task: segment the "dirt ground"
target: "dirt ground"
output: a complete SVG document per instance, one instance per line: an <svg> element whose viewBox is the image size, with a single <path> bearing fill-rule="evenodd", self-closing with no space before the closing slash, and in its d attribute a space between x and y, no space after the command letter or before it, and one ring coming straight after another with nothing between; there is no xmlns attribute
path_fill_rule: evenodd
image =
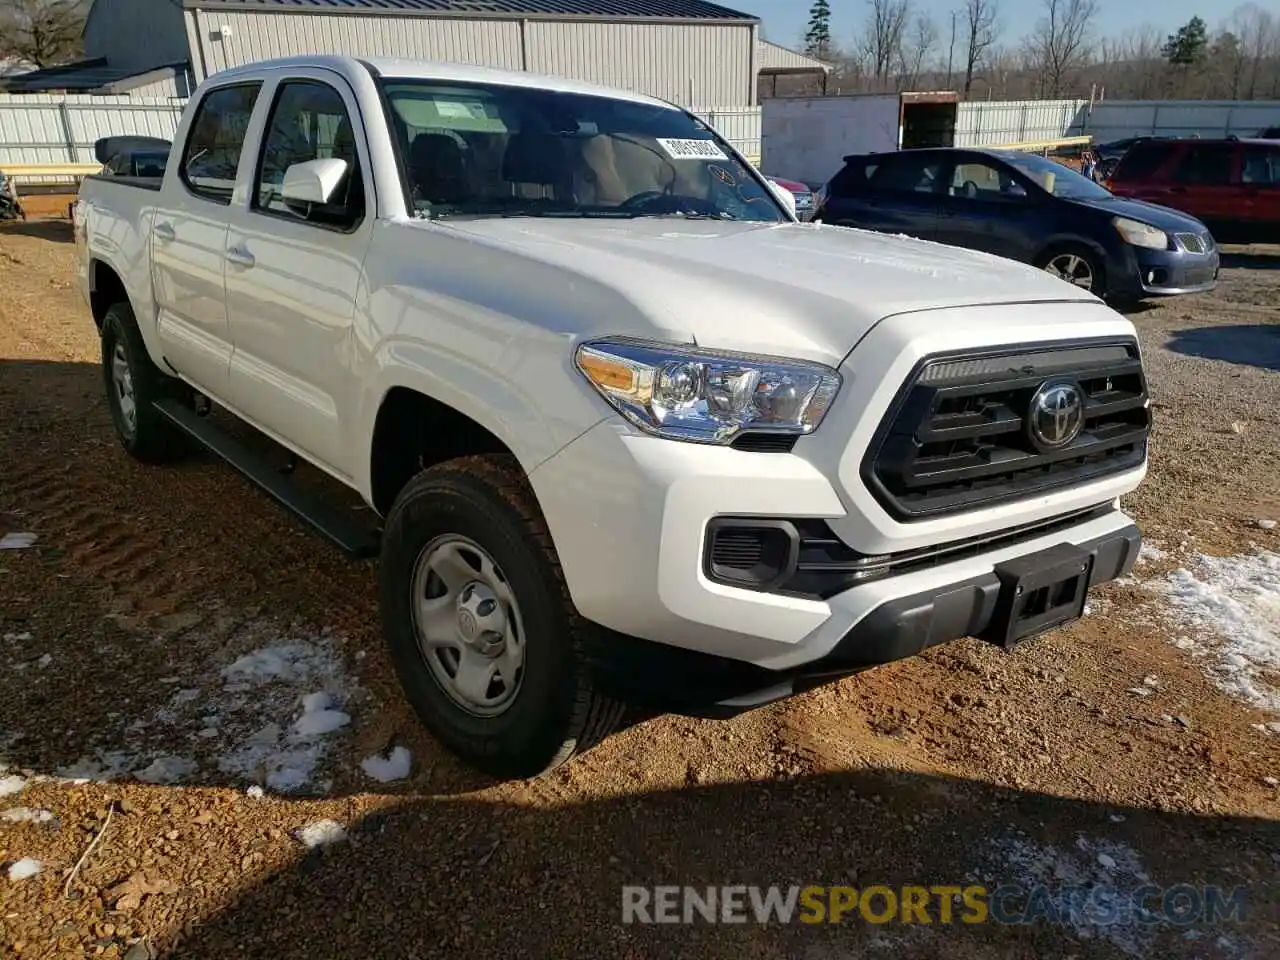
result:
<svg viewBox="0 0 1280 960"><path fill-rule="evenodd" d="M663 717L630 728L541 782L491 785L468 773L419 729L398 691L380 644L373 565L351 564L213 458L147 469L126 457L109 428L94 328L74 286L69 225L37 219L0 228L0 534L35 533L33 546L0 551L0 765L0 866L39 860L41 872L24 880L0 876L0 949L21 957L462 957L783 958L1280 957L1280 715L1223 687L1210 641L1170 618L1172 600L1159 587L1199 560L1280 549L1280 438L1280 250L1233 250L1217 291L1136 311L1156 406L1150 478L1127 502L1150 546L1134 577L1100 590L1082 622L1010 652L966 640L722 723ZM1243 888L1244 916L1215 924L1065 917L1025 924L870 923L855 911L838 924L622 924L622 885L975 885L1016 884ZM350 723L315 742L286 734L302 695L325 690ZM383 784L364 773L360 761L396 746L412 755L409 778ZM346 839L308 849L296 831L326 818L342 826ZM270 786L282 754L308 783L294 794ZM1265 666L1249 674L1255 693L1278 685Z"/></svg>

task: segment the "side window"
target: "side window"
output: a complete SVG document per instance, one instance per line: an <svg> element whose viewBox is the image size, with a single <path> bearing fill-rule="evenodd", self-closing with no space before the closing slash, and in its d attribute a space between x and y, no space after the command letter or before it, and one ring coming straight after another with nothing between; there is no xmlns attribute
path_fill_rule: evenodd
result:
<svg viewBox="0 0 1280 960"><path fill-rule="evenodd" d="M1197 145L1193 144L1188 146L1173 172L1175 182L1206 185L1226 185L1230 180L1234 149L1232 145L1213 144Z"/></svg>
<svg viewBox="0 0 1280 960"><path fill-rule="evenodd" d="M932 156L914 156L907 154L900 154L890 158L886 158L868 179L872 189L877 192L908 193L938 193L940 185L939 175L941 163Z"/></svg>
<svg viewBox="0 0 1280 960"><path fill-rule="evenodd" d="M1241 179L1245 184L1280 186L1280 147L1246 146Z"/></svg>
<svg viewBox="0 0 1280 960"><path fill-rule="evenodd" d="M1129 149L1122 157L1114 173L1114 179L1127 181L1134 180L1145 180L1154 176L1169 155L1170 150L1167 146L1159 144L1145 144L1140 142Z"/></svg>
<svg viewBox="0 0 1280 960"><path fill-rule="evenodd" d="M991 202L1014 202L1027 196L1025 189L1009 174L989 164L978 162L958 163L954 169L948 191L950 197Z"/></svg>
<svg viewBox="0 0 1280 960"><path fill-rule="evenodd" d="M261 84L254 83L216 88L207 93L197 108L183 153L180 171L181 179L192 192L206 199L225 204L230 202L241 152L252 112Z"/></svg>
<svg viewBox="0 0 1280 960"><path fill-rule="evenodd" d="M320 81L294 80L280 84L266 129L254 187L253 209L325 226L351 230L363 218L365 206L363 185L354 131L346 106L336 89ZM348 167L327 204L309 203L285 199L282 190L286 171L291 165L321 159L343 160Z"/></svg>

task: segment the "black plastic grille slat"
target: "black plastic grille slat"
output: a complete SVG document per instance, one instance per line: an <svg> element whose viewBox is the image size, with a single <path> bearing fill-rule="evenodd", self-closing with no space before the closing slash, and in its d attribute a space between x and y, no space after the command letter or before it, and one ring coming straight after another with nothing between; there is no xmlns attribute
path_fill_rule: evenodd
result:
<svg viewBox="0 0 1280 960"><path fill-rule="evenodd" d="M735 439L730 445L735 449L753 452L778 453L787 453L793 449L798 438L794 435L771 433L745 433Z"/></svg>
<svg viewBox="0 0 1280 960"><path fill-rule="evenodd" d="M722 532L715 538L712 553L712 560L715 564L734 568L749 569L760 562L763 554L763 543L759 534L751 532L727 532Z"/></svg>
<svg viewBox="0 0 1280 960"><path fill-rule="evenodd" d="M882 424L862 469L873 494L894 514L907 520L979 507L992 501L1033 495L1137 467L1143 462L1150 422L1146 385L1134 343L1017 351L1003 368L998 357L938 358L919 366ZM1035 393L1047 380L1066 377L1078 383L1085 395L1085 424L1079 436L1067 447L1046 453L1035 445L1023 422Z"/></svg>

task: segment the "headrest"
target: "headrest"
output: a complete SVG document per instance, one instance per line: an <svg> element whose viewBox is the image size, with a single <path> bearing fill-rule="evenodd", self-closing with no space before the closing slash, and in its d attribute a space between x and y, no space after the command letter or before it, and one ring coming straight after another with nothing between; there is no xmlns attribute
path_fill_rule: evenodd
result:
<svg viewBox="0 0 1280 960"><path fill-rule="evenodd" d="M409 154L409 165L414 169L420 169L429 164L435 169L450 163L459 167L462 162L462 152L457 142L447 134L435 133L424 133L414 137Z"/></svg>
<svg viewBox="0 0 1280 960"><path fill-rule="evenodd" d="M569 174L568 155L561 137L549 134L522 132L509 136L502 167L502 179L514 183L544 185L555 185L564 181Z"/></svg>

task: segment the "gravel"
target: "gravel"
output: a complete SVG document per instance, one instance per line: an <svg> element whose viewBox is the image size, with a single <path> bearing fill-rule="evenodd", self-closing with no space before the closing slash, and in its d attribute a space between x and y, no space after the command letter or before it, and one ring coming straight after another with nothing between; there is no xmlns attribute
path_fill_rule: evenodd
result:
<svg viewBox="0 0 1280 960"><path fill-rule="evenodd" d="M542 781L494 785L462 768L425 733L403 700L379 638L375 567L346 561L211 457L160 470L132 464L112 437L102 392L95 332L73 283L75 250L66 224L32 220L0 229L0 536L31 541L0 553L0 786L0 865L40 862L43 872L3 887L0 954L21 956L194 957L440 956L794 958L865 956L1010 960L1027 956L1255 957L1276 956L1280 833L1280 718L1223 690L1206 671L1199 628L1170 622L1151 584L1204 558L1280 551L1280 532L1257 521L1280 516L1280 362L1276 351L1280 252L1237 250L1216 292L1135 311L1155 401L1151 474L1127 503L1152 544L1131 579L1099 590L1084 621L1008 652L964 640L721 723L666 716L638 723ZM1136 884L1139 872L1154 884L1245 885L1251 909L1228 929L1083 925L874 925L847 916L841 925L622 925L618 905L623 884L948 884L1109 877ZM303 465L296 478L358 511L352 498ZM63 880L101 832L109 810L117 811L64 899ZM49 812L51 819L5 816L13 809Z"/></svg>

